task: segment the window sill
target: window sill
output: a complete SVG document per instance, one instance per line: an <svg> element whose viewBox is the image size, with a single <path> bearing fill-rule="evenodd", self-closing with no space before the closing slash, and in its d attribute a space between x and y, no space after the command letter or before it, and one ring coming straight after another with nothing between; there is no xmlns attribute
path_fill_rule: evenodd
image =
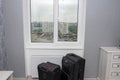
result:
<svg viewBox="0 0 120 80"><path fill-rule="evenodd" d="M80 46L70 46L72 47L68 46L41 46L43 47L39 46L27 46L24 48L29 49L35 49L48 50L84 50L84 48L80 48Z"/></svg>

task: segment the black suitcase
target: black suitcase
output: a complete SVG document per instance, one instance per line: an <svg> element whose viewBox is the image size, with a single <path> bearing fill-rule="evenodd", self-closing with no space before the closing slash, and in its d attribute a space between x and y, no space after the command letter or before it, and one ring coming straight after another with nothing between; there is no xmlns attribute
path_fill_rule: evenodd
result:
<svg viewBox="0 0 120 80"><path fill-rule="evenodd" d="M38 72L39 80L60 80L60 66L49 62L45 63L42 63L38 65Z"/></svg>
<svg viewBox="0 0 120 80"><path fill-rule="evenodd" d="M84 80L84 73L85 63L85 59L83 59L83 58L72 53L71 53L67 54L67 55L63 57L62 62L62 80Z"/></svg>

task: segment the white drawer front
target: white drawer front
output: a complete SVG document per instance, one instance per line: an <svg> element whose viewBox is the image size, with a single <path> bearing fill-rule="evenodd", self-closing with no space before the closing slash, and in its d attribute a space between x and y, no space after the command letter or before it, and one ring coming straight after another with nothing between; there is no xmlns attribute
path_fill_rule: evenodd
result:
<svg viewBox="0 0 120 80"><path fill-rule="evenodd" d="M115 80L119 80L120 78L120 70L112 70L109 74L109 78Z"/></svg>
<svg viewBox="0 0 120 80"><path fill-rule="evenodd" d="M117 53L112 53L112 61L119 61L120 63L120 53L115 52Z"/></svg>
<svg viewBox="0 0 120 80"><path fill-rule="evenodd" d="M113 59L115 60L119 60L120 59L120 55L113 55Z"/></svg>
<svg viewBox="0 0 120 80"><path fill-rule="evenodd" d="M111 72L111 77L118 77L119 76L118 72Z"/></svg>
<svg viewBox="0 0 120 80"><path fill-rule="evenodd" d="M120 69L120 63L112 63L112 69Z"/></svg>

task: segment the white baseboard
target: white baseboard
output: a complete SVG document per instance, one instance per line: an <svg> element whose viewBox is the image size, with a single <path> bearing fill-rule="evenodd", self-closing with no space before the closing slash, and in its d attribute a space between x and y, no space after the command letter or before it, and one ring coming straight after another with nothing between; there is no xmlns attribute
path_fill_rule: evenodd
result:
<svg viewBox="0 0 120 80"><path fill-rule="evenodd" d="M96 78L86 78L83 80L99 80ZM26 80L26 78L15 78L12 80Z"/></svg>
<svg viewBox="0 0 120 80"><path fill-rule="evenodd" d="M100 80L99 76L98 78L97 76L97 80Z"/></svg>
<svg viewBox="0 0 120 80"><path fill-rule="evenodd" d="M13 78L13 80L26 80L26 78Z"/></svg>
<svg viewBox="0 0 120 80"><path fill-rule="evenodd" d="M97 80L97 78L86 78L83 80Z"/></svg>

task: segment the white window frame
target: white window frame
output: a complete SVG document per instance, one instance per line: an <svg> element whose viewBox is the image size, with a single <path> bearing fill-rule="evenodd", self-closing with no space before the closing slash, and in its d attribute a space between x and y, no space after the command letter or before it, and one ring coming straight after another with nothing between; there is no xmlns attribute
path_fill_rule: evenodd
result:
<svg viewBox="0 0 120 80"><path fill-rule="evenodd" d="M57 27L55 27L59 24L55 23L54 23L56 26L54 26L54 31L55 29L54 34L54 40L56 40L52 43L32 43L31 40L31 33L30 33L31 31L30 22L31 24L30 19L30 0L23 0L23 19L24 39L25 48L33 48L48 49L84 49L84 44L85 28L85 22L86 6L86 0L81 0L77 1L79 2L79 8L78 6L79 11L78 14L79 12L78 17L78 31L77 31L78 33L77 42L58 42L57 39L58 35L57 37L58 31ZM54 0L56 4L54 4L54 13L57 14L58 14L58 10L57 10L58 8L58 0ZM58 18L54 16L54 22L57 22L58 20Z"/></svg>

